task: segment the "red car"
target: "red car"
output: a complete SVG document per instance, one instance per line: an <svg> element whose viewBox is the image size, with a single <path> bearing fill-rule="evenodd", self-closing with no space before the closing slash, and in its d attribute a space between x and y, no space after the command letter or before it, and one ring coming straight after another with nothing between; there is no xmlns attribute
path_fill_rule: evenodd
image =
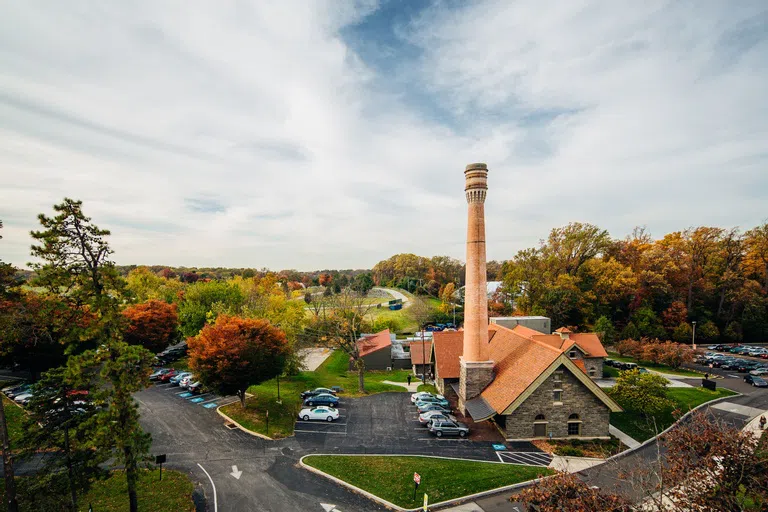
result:
<svg viewBox="0 0 768 512"><path fill-rule="evenodd" d="M171 370L165 373L158 378L158 381L165 383L169 382L171 377L175 376L178 372L177 370Z"/></svg>

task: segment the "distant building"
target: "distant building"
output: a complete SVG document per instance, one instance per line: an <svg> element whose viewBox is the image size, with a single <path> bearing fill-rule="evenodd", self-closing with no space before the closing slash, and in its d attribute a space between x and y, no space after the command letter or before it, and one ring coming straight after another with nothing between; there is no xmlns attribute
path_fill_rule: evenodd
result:
<svg viewBox="0 0 768 512"><path fill-rule="evenodd" d="M432 351L432 341L427 341L423 342L419 341L412 341L410 344L410 355L412 366L412 370L415 375L434 375L434 369Z"/></svg>
<svg viewBox="0 0 768 512"><path fill-rule="evenodd" d="M497 324L512 329L519 324L535 330L540 333L549 334L551 333L551 321L548 317L540 316L513 316L511 317L492 317L489 319L491 324Z"/></svg>
<svg viewBox="0 0 768 512"><path fill-rule="evenodd" d="M363 334L357 342L360 358L364 360L366 370L379 370L406 369L411 367L411 356L402 342L396 339L396 335L387 329L375 334ZM350 356L349 367L350 370L355 370L354 361Z"/></svg>

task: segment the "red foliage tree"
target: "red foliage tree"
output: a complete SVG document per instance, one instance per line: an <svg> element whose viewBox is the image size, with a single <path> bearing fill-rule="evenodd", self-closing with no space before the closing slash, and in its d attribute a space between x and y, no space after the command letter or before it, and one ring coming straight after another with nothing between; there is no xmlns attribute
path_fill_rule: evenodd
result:
<svg viewBox="0 0 768 512"><path fill-rule="evenodd" d="M330 274L326 273L321 273L319 277L319 284L323 286L331 285L332 281L332 277Z"/></svg>
<svg viewBox="0 0 768 512"><path fill-rule="evenodd" d="M245 393L248 387L276 377L281 374L290 351L290 347L284 332L264 319L241 318L227 315L219 315L213 325L207 324L197 336L188 339L190 362L190 367L196 372L203 383L221 394L228 395L235 394L240 398L241 404L245 408Z"/></svg>
<svg viewBox="0 0 768 512"><path fill-rule="evenodd" d="M684 303L679 301L674 301L667 309L662 312L662 323L667 332L671 334L681 323L686 323L688 311Z"/></svg>
<svg viewBox="0 0 768 512"><path fill-rule="evenodd" d="M511 500L526 503L528 510L539 512L579 512L590 511L613 512L629 512L633 510L631 502L620 496L612 494L586 484L573 474L563 473L554 477L542 479L533 486L512 497Z"/></svg>
<svg viewBox="0 0 768 512"><path fill-rule="evenodd" d="M179 320L175 304L169 304L155 299L144 303L129 306L123 311L123 315L127 321L124 331L124 340L130 344L143 346L154 353L158 353L176 340L178 333Z"/></svg>
<svg viewBox="0 0 768 512"><path fill-rule="evenodd" d="M172 269L169 268L165 268L161 270L159 276L168 279L172 279L178 276L177 275Z"/></svg>

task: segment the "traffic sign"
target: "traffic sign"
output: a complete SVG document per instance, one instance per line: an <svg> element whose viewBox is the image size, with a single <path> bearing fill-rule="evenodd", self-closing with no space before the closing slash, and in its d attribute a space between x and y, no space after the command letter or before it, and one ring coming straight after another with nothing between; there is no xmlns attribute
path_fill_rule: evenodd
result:
<svg viewBox="0 0 768 512"><path fill-rule="evenodd" d="M417 485L420 484L421 477L420 476L418 473L414 473L413 479L414 481Z"/></svg>

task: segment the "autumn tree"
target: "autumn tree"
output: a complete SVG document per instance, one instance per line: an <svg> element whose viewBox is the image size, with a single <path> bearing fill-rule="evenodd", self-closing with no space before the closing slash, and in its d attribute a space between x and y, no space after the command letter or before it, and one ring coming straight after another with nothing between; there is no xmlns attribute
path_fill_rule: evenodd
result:
<svg viewBox="0 0 768 512"><path fill-rule="evenodd" d="M222 281L201 281L190 285L186 288L183 299L178 308L180 327L182 334L187 337L197 335L206 323L215 319L216 315L220 313L233 314L238 314L245 300L242 289L237 283Z"/></svg>
<svg viewBox="0 0 768 512"><path fill-rule="evenodd" d="M195 371L203 383L217 392L224 395L236 394L240 399L241 407L245 408L245 394L248 387L276 377L281 374L290 350L285 333L266 320L243 318L226 315L219 315L214 324L207 324L197 336L188 340L190 368Z"/></svg>
<svg viewBox="0 0 768 512"><path fill-rule="evenodd" d="M366 272L355 276L352 286L353 289L364 296L374 287L374 283L372 277L370 273Z"/></svg>
<svg viewBox="0 0 768 512"><path fill-rule="evenodd" d="M616 342L617 334L614 325L606 316L601 316L594 325L594 330L598 335L603 345L610 346Z"/></svg>
<svg viewBox="0 0 768 512"><path fill-rule="evenodd" d="M153 353L158 353L177 340L179 323L176 305L157 300L151 300L143 303L128 306L122 313L126 320L125 329L123 335L125 341L130 344L143 346Z"/></svg>
<svg viewBox="0 0 768 512"><path fill-rule="evenodd" d="M528 512L582 512L586 511L615 512L630 512L635 510L631 501L620 495L605 491L589 484L582 480L576 475L568 473L560 473L554 477L541 479L517 495L513 496L510 500L524 503Z"/></svg>
<svg viewBox="0 0 768 512"><path fill-rule="evenodd" d="M650 417L672 406L672 402L667 397L667 380L660 375L648 373L642 373L637 370L628 370L623 372L617 377L615 385L608 391L609 395L617 401L624 409L637 411L646 417Z"/></svg>
<svg viewBox="0 0 768 512"><path fill-rule="evenodd" d="M746 248L746 270L754 277L761 281L764 293L768 293L768 222L767 222L746 232L744 240Z"/></svg>
<svg viewBox="0 0 768 512"><path fill-rule="evenodd" d="M154 273L144 265L130 271L126 279L127 284L126 286L127 290L137 302L145 302L149 300L161 300L169 303L178 301L182 291L183 285L180 281L159 276Z"/></svg>

